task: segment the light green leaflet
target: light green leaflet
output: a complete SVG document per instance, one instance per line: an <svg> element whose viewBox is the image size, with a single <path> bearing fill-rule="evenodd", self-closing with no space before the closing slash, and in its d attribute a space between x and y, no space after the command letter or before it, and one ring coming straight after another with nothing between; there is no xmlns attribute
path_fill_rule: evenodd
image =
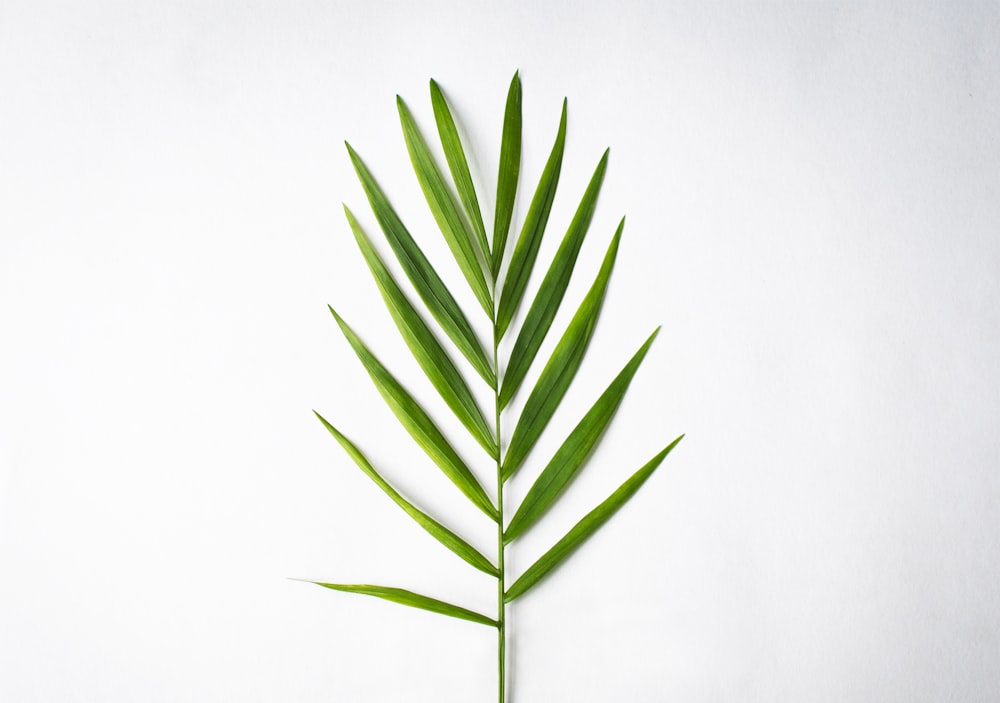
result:
<svg viewBox="0 0 1000 703"><path fill-rule="evenodd" d="M522 121L521 102L521 85L519 76L516 72L508 90L502 134L497 185L496 207L494 219L493 244L491 260L491 275L496 279L502 262L513 213L520 167Z"/></svg>
<svg viewBox="0 0 1000 703"><path fill-rule="evenodd" d="M447 162L455 184L458 190L466 215L474 230L479 251L484 257L489 258L490 247L487 241L483 219L465 153L460 140L456 124L444 95L436 82L432 79L430 83L432 104L440 138L444 147Z"/></svg>
<svg viewBox="0 0 1000 703"><path fill-rule="evenodd" d="M452 341L490 387L496 383L495 374L471 325L453 297L413 239L389 203L384 194L358 154L345 142L353 164L375 215L386 238L411 282L432 315Z"/></svg>
<svg viewBox="0 0 1000 703"><path fill-rule="evenodd" d="M634 474L603 502L582 519L558 542L531 566L508 590L505 595L505 601L509 602L519 597L564 561L584 541L596 531L633 496L675 446L682 440L685 435L681 435Z"/></svg>
<svg viewBox="0 0 1000 703"><path fill-rule="evenodd" d="M583 466L590 453L610 423L623 398L631 381L659 330L657 329L636 353L574 429L542 472L529 491L505 532L505 543L513 540L539 519L558 497Z"/></svg>
<svg viewBox="0 0 1000 703"><path fill-rule="evenodd" d="M442 601L415 593L404 589L363 584L337 584L318 582L311 582L321 586L338 591L356 593L373 596L398 603L490 626L496 627L498 623L494 620L473 611Z"/></svg>
<svg viewBox="0 0 1000 703"><path fill-rule="evenodd" d="M565 143L568 101L564 100L556 139L527 213L521 233L514 250L509 270L503 284L498 311L497 324L501 339L506 332L514 314L519 306L535 262L554 199L560 173Z"/></svg>
<svg viewBox="0 0 1000 703"><path fill-rule="evenodd" d="M314 414L335 438L363 472L367 475L398 505L423 528L445 546L474 567L496 577L499 572L495 566L483 555L459 536L417 508L403 497L378 473L365 456L357 447L318 413Z"/></svg>
<svg viewBox="0 0 1000 703"><path fill-rule="evenodd" d="M567 232L531 306L511 353L510 361L504 376L499 400L501 410L505 408L526 375L544 339L560 305L574 268L578 254L592 219L608 160L608 151L604 152Z"/></svg>
<svg viewBox="0 0 1000 703"><path fill-rule="evenodd" d="M478 254L486 256L488 251L477 252L474 236L459 209L450 190L406 104L397 95L397 103L406 143L415 172L434 216L463 273L487 315L492 315L493 301L485 279ZM464 152L453 157L456 162L461 162L466 171ZM454 147L458 141L455 133L455 141L445 145Z"/></svg>
<svg viewBox="0 0 1000 703"><path fill-rule="evenodd" d="M508 88L500 145L493 223L486 227L467 149L443 89L430 81L431 106L446 167L440 166L408 106L397 95L397 106L410 161L435 222L486 318L492 338L482 341L449 288L408 231L361 157L349 144L347 150L375 219L407 280L397 278L353 212L345 206L345 215L362 257L405 344L433 388L455 416L435 419L331 306L330 310L357 358L400 423L468 501L485 514L495 529L496 552L488 555L408 500L380 473L362 450L317 412L318 419L360 469L416 523L445 547L490 578L496 594L496 614L492 617L440 599L389 586L311 581L328 589L371 596L496 628L497 638L497 700L507 701L507 604L527 592L562 563L632 497L682 438L677 438L574 526L563 538L508 586L507 551L512 542L540 521L573 482L608 429L657 333L653 332L592 405L544 467L533 467L533 449L580 371L604 306L624 227L624 218L618 225L592 283L533 384L518 418L506 417L504 410L526 379L561 306L595 212L608 161L607 150L599 162L522 321L516 323L552 212L566 144L567 106L564 99L557 134L519 228L514 208L521 179L522 99L520 75L515 73ZM518 470L535 472L534 482L520 505L504 505L504 483ZM448 435L468 433L488 455L488 461L466 462ZM493 411L484 413L465 377L471 369L488 385ZM500 358L500 341L512 327L516 333L508 359ZM488 470L494 475L492 498L480 480ZM376 444L381 433L375 428L366 442ZM505 427L513 429L505 456ZM510 253L511 230L519 232ZM340 412L351 413L346 401Z"/></svg>
<svg viewBox="0 0 1000 703"><path fill-rule="evenodd" d="M345 336L372 379L381 395L410 434L456 486L478 507L493 519L497 519L496 510L481 485L426 412L370 351L341 317L330 307L332 313Z"/></svg>
<svg viewBox="0 0 1000 703"><path fill-rule="evenodd" d="M512 437L510 446L503 463L503 480L509 479L521 464L548 423L573 379L581 363L596 324L616 257L624 223L623 219L609 247L602 266L594 283L554 351L526 403Z"/></svg>
<svg viewBox="0 0 1000 703"><path fill-rule="evenodd" d="M491 456L496 453L497 447L492 432L463 377L424 321L407 298L377 253L351 211L345 206L345 213L360 249L367 262L392 316L412 353L434 386L462 423Z"/></svg>

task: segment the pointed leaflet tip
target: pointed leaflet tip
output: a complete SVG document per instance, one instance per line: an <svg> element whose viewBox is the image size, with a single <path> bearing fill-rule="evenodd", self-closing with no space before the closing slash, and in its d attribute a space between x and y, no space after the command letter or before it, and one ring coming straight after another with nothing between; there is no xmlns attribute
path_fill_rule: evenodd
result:
<svg viewBox="0 0 1000 703"><path fill-rule="evenodd" d="M313 411L315 415L329 432L339 439L342 437L341 433L335 428L319 413L315 410Z"/></svg>
<svg viewBox="0 0 1000 703"><path fill-rule="evenodd" d="M328 432L334 436L339 442L343 443L344 438L342 434L318 412L313 410L314 413Z"/></svg>
<svg viewBox="0 0 1000 703"><path fill-rule="evenodd" d="M328 304L328 309L331 313L342 330L346 324L341 316L333 309L331 305Z"/></svg>

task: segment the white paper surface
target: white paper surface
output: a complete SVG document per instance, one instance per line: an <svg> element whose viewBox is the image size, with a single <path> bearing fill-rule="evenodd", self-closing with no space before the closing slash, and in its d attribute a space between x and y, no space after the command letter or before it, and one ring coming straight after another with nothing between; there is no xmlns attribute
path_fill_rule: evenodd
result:
<svg viewBox="0 0 1000 703"><path fill-rule="evenodd" d="M519 223L554 136L562 97L570 99L566 159L540 266L547 264L604 147L612 159L594 222L544 358L591 279L619 217L627 213L626 232L602 318L579 378L529 462L534 472L654 326L664 326L602 446L558 508L510 552L517 573L658 449L682 431L688 437L637 497L564 567L512 609L512 701L983 702L1000 699L1000 82L1000 10L995 3L292 3L4 2L0 16L0 701L494 701L494 633L484 627L286 580L290 577L404 586L489 612L495 585L424 535L359 472L311 415L315 407L353 437L407 494L489 551L493 535L398 427L328 315L330 302L445 421L446 412L399 341L342 217L346 201L373 235L378 232L341 143L346 138L366 159L415 235L457 290L462 286L409 167L393 99L402 94L427 132L434 128L426 81L435 76L449 96L469 149L484 211L491 213L505 90L515 68L524 80L524 141ZM509 489L515 502L530 486L529 468Z"/></svg>

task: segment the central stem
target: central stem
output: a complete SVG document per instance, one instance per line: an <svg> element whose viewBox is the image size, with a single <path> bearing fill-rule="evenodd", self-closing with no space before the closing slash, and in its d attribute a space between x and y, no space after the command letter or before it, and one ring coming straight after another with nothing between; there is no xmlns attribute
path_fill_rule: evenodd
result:
<svg viewBox="0 0 1000 703"><path fill-rule="evenodd" d="M498 553L497 625L498 629L498 703L505 703L505 664L506 634L504 593L505 587L504 545L503 534L504 511L503 506L503 484L501 454L501 423L499 358L498 354L499 340L498 327L494 313L493 332L493 365L495 373L494 390L495 410L496 464L498 507L497 543Z"/></svg>

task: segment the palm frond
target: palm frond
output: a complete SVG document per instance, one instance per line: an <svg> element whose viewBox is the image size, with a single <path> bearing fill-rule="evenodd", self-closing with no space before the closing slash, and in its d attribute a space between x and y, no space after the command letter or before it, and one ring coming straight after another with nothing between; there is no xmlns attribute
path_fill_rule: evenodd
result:
<svg viewBox="0 0 1000 703"><path fill-rule="evenodd" d="M558 567L634 495L684 435L671 442L577 524L507 588L506 547L540 521L580 473L609 426L659 330L653 332L592 405L540 472L505 529L504 484L518 469L530 463L532 451L578 374L597 326L619 250L625 220L621 219L590 287L532 387L503 456L503 412L526 378L561 306L594 215L609 159L604 151L519 328L507 360L500 358L500 343L518 316L548 225L558 185L566 143L567 104L564 98L556 137L523 220L506 271L504 265L514 217L521 168L522 98L520 75L513 74L505 104L491 238L487 232L465 147L444 90L432 79L429 94L450 180L438 165L407 104L397 96L397 106L410 161L436 224L492 329L492 342L484 346L456 298L409 232L360 155L347 143L349 157L379 226L423 309L398 281L351 210L344 206L347 223L406 347L464 430L485 450L496 471L495 501L425 408L383 364L339 314L329 307L345 338L399 422L460 492L496 525L497 559L490 559L466 539L409 501L383 477L360 448L318 413L317 417L359 468L420 527L471 566L496 579L497 611L494 618L439 599L394 587L361 584L311 582L332 590L366 595L494 627L497 631L499 702L506 700L507 603L521 596ZM455 360L462 356L488 386L493 396L492 426ZM425 315L438 323L434 330Z"/></svg>

